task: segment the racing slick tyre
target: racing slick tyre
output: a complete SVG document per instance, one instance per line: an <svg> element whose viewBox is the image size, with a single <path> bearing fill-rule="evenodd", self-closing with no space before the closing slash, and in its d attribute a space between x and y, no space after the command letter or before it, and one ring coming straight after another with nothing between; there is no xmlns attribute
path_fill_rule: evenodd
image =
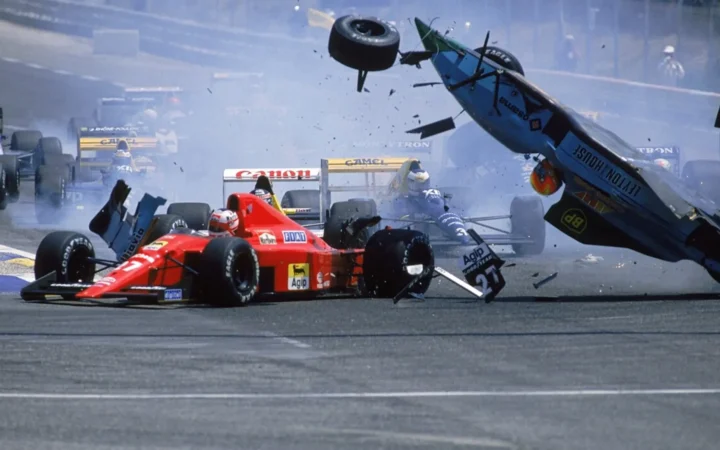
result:
<svg viewBox="0 0 720 450"><path fill-rule="evenodd" d="M2 155L0 158L0 163L2 166L2 170L4 174L4 185L7 199L10 203L14 203L18 201L20 193L20 172L17 157L10 155Z"/></svg>
<svg viewBox="0 0 720 450"><path fill-rule="evenodd" d="M369 240L366 247L363 260L363 273L364 295L371 297L393 298L409 285L413 280L417 280L407 292L415 294L424 294L430 286L434 273L434 253L429 241L428 236L418 231L403 229L385 229L377 232ZM416 274L412 269L419 270Z"/></svg>
<svg viewBox="0 0 720 450"><path fill-rule="evenodd" d="M387 22L376 18L349 15L338 18L334 23L329 38L328 48L330 56L343 65L361 71L381 71L391 68L394 64L400 47L400 35L396 28Z"/></svg>
<svg viewBox="0 0 720 450"><path fill-rule="evenodd" d="M284 193L281 202L281 208L309 208L313 210L318 210L320 203L320 190L291 190Z"/></svg>
<svg viewBox="0 0 720 450"><path fill-rule="evenodd" d="M154 216L156 220L155 226L151 228L150 232L148 233L146 242L150 243L178 228L190 228L185 220L182 216L174 214L163 214Z"/></svg>
<svg viewBox="0 0 720 450"><path fill-rule="evenodd" d="M511 53L503 49L491 46L487 46L485 52L485 57L498 64L504 68L510 70L517 72L525 77L525 75L523 67L517 58ZM479 53L482 51L482 47L475 49L475 52Z"/></svg>
<svg viewBox="0 0 720 450"><path fill-rule="evenodd" d="M534 242L527 244L512 244L512 248L517 256L525 256L541 254L544 250L546 238L546 223L544 219L545 212L544 207L540 198L536 196L518 196L513 199L510 206L511 224L511 235L526 237L530 239Z"/></svg>
<svg viewBox="0 0 720 450"><path fill-rule="evenodd" d="M167 211L167 215L175 215L181 217L185 222L187 227L196 230L207 230L212 209L208 203L194 203L188 202L186 203L173 203L168 206Z"/></svg>
<svg viewBox="0 0 720 450"><path fill-rule="evenodd" d="M347 224L354 219L365 217L372 217L377 215L377 206L374 200L358 199L354 199L347 201L334 203L330 209L329 215L324 225L323 240L332 247L339 250L364 248L372 233L372 229L364 228L360 230L353 236L348 233Z"/></svg>
<svg viewBox="0 0 720 450"><path fill-rule="evenodd" d="M260 268L256 252L248 242L243 239L234 237L220 237L210 241L202 252L199 276L199 281L204 298L208 303L220 306L244 306L254 299L259 284L260 274Z"/></svg>
<svg viewBox="0 0 720 450"><path fill-rule="evenodd" d="M64 207L67 189L67 174L64 170L47 166L41 166L36 173L35 194L35 212L38 223L43 224L54 224L59 222L64 218L66 211Z"/></svg>
<svg viewBox="0 0 720 450"><path fill-rule="evenodd" d="M57 231L49 234L42 240L36 252L34 271L35 278L38 279L55 270L57 283L92 283L96 270L95 263L88 259L95 257L94 246L86 236L75 232L63 231ZM73 293L61 296L65 299L74 299ZM27 295L22 294L23 300L34 300Z"/></svg>
<svg viewBox="0 0 720 450"><path fill-rule="evenodd" d="M13 133L11 137L11 144L10 146L11 150L27 152L31 152L35 150L38 145L39 141L43 136L42 132L35 130L21 130Z"/></svg>

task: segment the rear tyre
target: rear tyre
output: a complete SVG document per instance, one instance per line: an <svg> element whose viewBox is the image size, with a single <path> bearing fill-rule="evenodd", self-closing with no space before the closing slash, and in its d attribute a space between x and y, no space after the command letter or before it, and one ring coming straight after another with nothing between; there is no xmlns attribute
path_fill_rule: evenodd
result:
<svg viewBox="0 0 720 450"><path fill-rule="evenodd" d="M430 286L434 272L434 253L427 235L414 230L392 229L379 231L372 236L368 242L364 253L363 266L365 295L372 297L393 298L405 288L415 277L419 276L419 280L407 293L424 294ZM410 274L407 267L415 267L419 265L423 266L420 275Z"/></svg>
<svg viewBox="0 0 720 450"><path fill-rule="evenodd" d="M526 237L534 241L529 244L512 244L513 251L519 256L540 255L544 250L546 238L546 223L544 219L545 212L544 207L540 198L535 196L521 196L513 198L510 208L511 222L511 234Z"/></svg>
<svg viewBox="0 0 720 450"><path fill-rule="evenodd" d="M309 208L316 211L319 207L320 201L320 190L291 190L284 193L281 202L281 208Z"/></svg>
<svg viewBox="0 0 720 450"><path fill-rule="evenodd" d="M96 269L95 264L87 259L95 257L94 247L90 240L85 236L76 232L58 231L49 234L42 240L36 252L34 271L35 278L38 279L54 271L56 275L56 283L92 283ZM68 294L62 296L67 299L74 299L74 294ZM27 296L21 293L23 300L33 300Z"/></svg>
<svg viewBox="0 0 720 450"><path fill-rule="evenodd" d="M187 227L196 230L207 230L208 226L209 218L212 212L210 205L206 203L194 203L189 202L185 203L173 203L168 206L166 214L179 216L185 220Z"/></svg>
<svg viewBox="0 0 720 450"><path fill-rule="evenodd" d="M65 209L64 209L67 185L67 176L66 171L61 168L55 168L48 166L41 166L36 173L35 194L35 212L38 223L43 224L55 224L61 222L65 214Z"/></svg>
<svg viewBox="0 0 720 450"><path fill-rule="evenodd" d="M344 16L335 20L330 35L328 46L330 56L343 65L361 71L381 71L391 68L395 62L399 50L400 36L396 28L387 22L372 17L350 16Z"/></svg>
<svg viewBox="0 0 720 450"><path fill-rule="evenodd" d="M222 237L211 240L202 252L199 279L206 302L219 306L245 306L255 298L260 279L259 264L256 252L248 242L241 238L229 237Z"/></svg>
<svg viewBox="0 0 720 450"><path fill-rule="evenodd" d="M43 136L42 132L35 130L21 130L13 133L11 137L11 150L27 152L31 152L35 150L38 145L39 141Z"/></svg>
<svg viewBox="0 0 720 450"><path fill-rule="evenodd" d="M182 216L174 214L155 215L157 221L148 234L146 242L150 243L155 241L161 237L166 235L178 228L190 228L185 220Z"/></svg>
<svg viewBox="0 0 720 450"><path fill-rule="evenodd" d="M355 199L347 201L334 203L331 207L329 216L324 224L323 239L327 244L336 249L340 250L364 248L370 237L373 230L368 228L361 230L354 236L348 235L346 225L354 219L362 217L372 217L377 215L377 206L374 200Z"/></svg>

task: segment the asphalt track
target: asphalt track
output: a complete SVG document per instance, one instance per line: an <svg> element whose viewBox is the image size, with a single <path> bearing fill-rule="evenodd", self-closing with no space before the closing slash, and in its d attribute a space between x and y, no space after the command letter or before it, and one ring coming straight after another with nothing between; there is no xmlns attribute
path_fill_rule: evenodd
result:
<svg viewBox="0 0 720 450"><path fill-rule="evenodd" d="M264 303L236 309L188 308L108 308L24 303L13 293L0 295L0 446L4 449L190 449L366 449L437 448L520 449L714 449L720 437L719 306L711 279L693 264L664 264L630 253L567 246L567 241L552 241L545 256L525 259L508 258L506 291L491 305L469 298L443 281L434 284L426 301L352 300ZM111 84L82 82L63 76L39 75L23 65L0 62L0 84L14 87L4 93L3 106L21 116L54 120L67 114L66 108L86 108L71 97L76 88L99 96ZM0 242L31 253L46 232L6 211L0 213ZM535 290L532 283L557 270L558 278ZM29 185L16 212L29 209ZM576 261L591 252L604 258L590 262ZM439 263L453 270L449 260Z"/></svg>

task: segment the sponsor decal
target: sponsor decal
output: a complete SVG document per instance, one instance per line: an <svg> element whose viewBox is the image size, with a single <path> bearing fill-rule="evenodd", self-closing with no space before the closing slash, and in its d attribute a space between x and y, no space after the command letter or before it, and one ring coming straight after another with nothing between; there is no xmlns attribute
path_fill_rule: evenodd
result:
<svg viewBox="0 0 720 450"><path fill-rule="evenodd" d="M134 254L133 259L141 259L146 261L150 263L154 263L155 262L155 258L152 257L144 254L143 253L139 253L135 255Z"/></svg>
<svg viewBox="0 0 720 450"><path fill-rule="evenodd" d="M611 211L611 208L591 193L584 191L576 192L573 193L577 198L581 200L600 214L604 214Z"/></svg>
<svg viewBox="0 0 720 450"><path fill-rule="evenodd" d="M534 119L530 121L530 127L531 131L537 131L541 129L542 127L542 123L540 119Z"/></svg>
<svg viewBox="0 0 720 450"><path fill-rule="evenodd" d="M88 288L92 286L91 284L75 283L53 283L49 286L52 287L73 288Z"/></svg>
<svg viewBox="0 0 720 450"><path fill-rule="evenodd" d="M585 190L573 194L581 200L582 200L590 206L593 206L587 199L597 199L605 206L616 212L625 212L625 208L597 189L578 176L574 176L574 182ZM578 194L588 194L582 196Z"/></svg>
<svg viewBox="0 0 720 450"><path fill-rule="evenodd" d="M166 301L177 301L182 300L183 295L182 294L182 290L180 289L168 289L164 291L163 299Z"/></svg>
<svg viewBox="0 0 720 450"><path fill-rule="evenodd" d="M571 208L564 212L561 218L561 223L572 232L578 234L582 234L586 230L587 226L587 218L585 214L582 210L575 208Z"/></svg>
<svg viewBox="0 0 720 450"><path fill-rule="evenodd" d="M133 138L110 138L106 139L101 139L99 144L104 145L117 144L121 142L121 141L125 141L128 144L135 144L137 143L137 139Z"/></svg>
<svg viewBox="0 0 720 450"><path fill-rule="evenodd" d="M525 121L529 120L528 114L517 106L509 102L509 100L504 97L501 97L499 102L520 118Z"/></svg>
<svg viewBox="0 0 720 450"><path fill-rule="evenodd" d="M256 179L260 176L263 175L272 180L284 180L309 178L313 177L311 170L297 169L299 170L291 169L256 170L246 170L238 170L235 176L238 179Z"/></svg>
<svg viewBox="0 0 720 450"><path fill-rule="evenodd" d="M476 247L470 252L462 255L461 260L461 266L464 275L484 265L488 262L492 260L494 255L487 244L483 242L483 244Z"/></svg>
<svg viewBox="0 0 720 450"><path fill-rule="evenodd" d="M95 282L95 285L105 286L110 285L116 282L116 278L112 277L107 276L109 277L104 277L99 280Z"/></svg>
<svg viewBox="0 0 720 450"><path fill-rule="evenodd" d="M637 150L642 153L652 155L656 155L660 154L665 155L675 155L679 153L679 149L675 147L636 147L636 151Z"/></svg>
<svg viewBox="0 0 720 450"><path fill-rule="evenodd" d="M349 159L345 160L344 164L348 166L363 165L384 165L386 164L384 159L374 158L357 158L353 159Z"/></svg>
<svg viewBox="0 0 720 450"><path fill-rule="evenodd" d="M283 231L283 239L284 243L296 244L303 243L307 243L307 234L303 231Z"/></svg>
<svg viewBox="0 0 720 450"><path fill-rule="evenodd" d="M310 208L283 208L283 211L288 215L309 213L313 210Z"/></svg>
<svg viewBox="0 0 720 450"><path fill-rule="evenodd" d="M130 240L130 242L126 250L121 257L120 260L127 260L131 256L132 256L145 233L146 230L142 228L139 228Z"/></svg>
<svg viewBox="0 0 720 450"><path fill-rule="evenodd" d="M603 178L628 196L635 197L642 191L642 187L629 176L622 171L614 167L591 151L579 144L573 151L573 156L581 162L585 166L601 175Z"/></svg>
<svg viewBox="0 0 720 450"><path fill-rule="evenodd" d="M155 241L150 244L143 247L144 250L155 251L156 251L160 249L168 244L168 242L163 240L164 241Z"/></svg>
<svg viewBox="0 0 720 450"><path fill-rule="evenodd" d="M309 279L310 268L309 264L288 264L288 290L292 290L296 291L301 290L309 290Z"/></svg>
<svg viewBox="0 0 720 450"><path fill-rule="evenodd" d="M273 245L277 244L276 236L271 232L269 231L260 231L259 234L259 240L260 244L265 245Z"/></svg>
<svg viewBox="0 0 720 450"><path fill-rule="evenodd" d="M432 148L432 142L404 141L357 141L352 144L353 147L377 147L400 148Z"/></svg>

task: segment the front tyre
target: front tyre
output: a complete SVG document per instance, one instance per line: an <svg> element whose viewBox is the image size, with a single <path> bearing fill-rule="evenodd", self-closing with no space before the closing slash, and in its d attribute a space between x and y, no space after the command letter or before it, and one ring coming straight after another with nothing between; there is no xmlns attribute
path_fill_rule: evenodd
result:
<svg viewBox="0 0 720 450"><path fill-rule="evenodd" d="M396 28L389 23L378 18L351 15L338 18L334 23L331 31L328 46L330 56L343 65L361 71L382 71L391 68L394 64L399 50L400 40L400 35Z"/></svg>
<svg viewBox="0 0 720 450"><path fill-rule="evenodd" d="M260 276L258 259L255 251L249 243L243 239L234 237L222 237L211 240L202 252L199 278L200 286L206 301L217 306L244 306L253 300L258 289Z"/></svg>
<svg viewBox="0 0 720 450"><path fill-rule="evenodd" d="M544 217L545 213L543 203L539 196L521 196L513 198L510 208L511 222L511 231L512 235L532 240L532 243L512 244L512 248L516 255L521 256L539 255L544 251L546 239L546 223Z"/></svg>
<svg viewBox="0 0 720 450"><path fill-rule="evenodd" d="M363 262L364 294L370 297L393 298L399 293L412 281L419 275L419 279L407 293L412 294L424 294L430 286L434 271L434 254L427 235L414 230L400 229L385 229L375 233L368 242L365 250Z"/></svg>

